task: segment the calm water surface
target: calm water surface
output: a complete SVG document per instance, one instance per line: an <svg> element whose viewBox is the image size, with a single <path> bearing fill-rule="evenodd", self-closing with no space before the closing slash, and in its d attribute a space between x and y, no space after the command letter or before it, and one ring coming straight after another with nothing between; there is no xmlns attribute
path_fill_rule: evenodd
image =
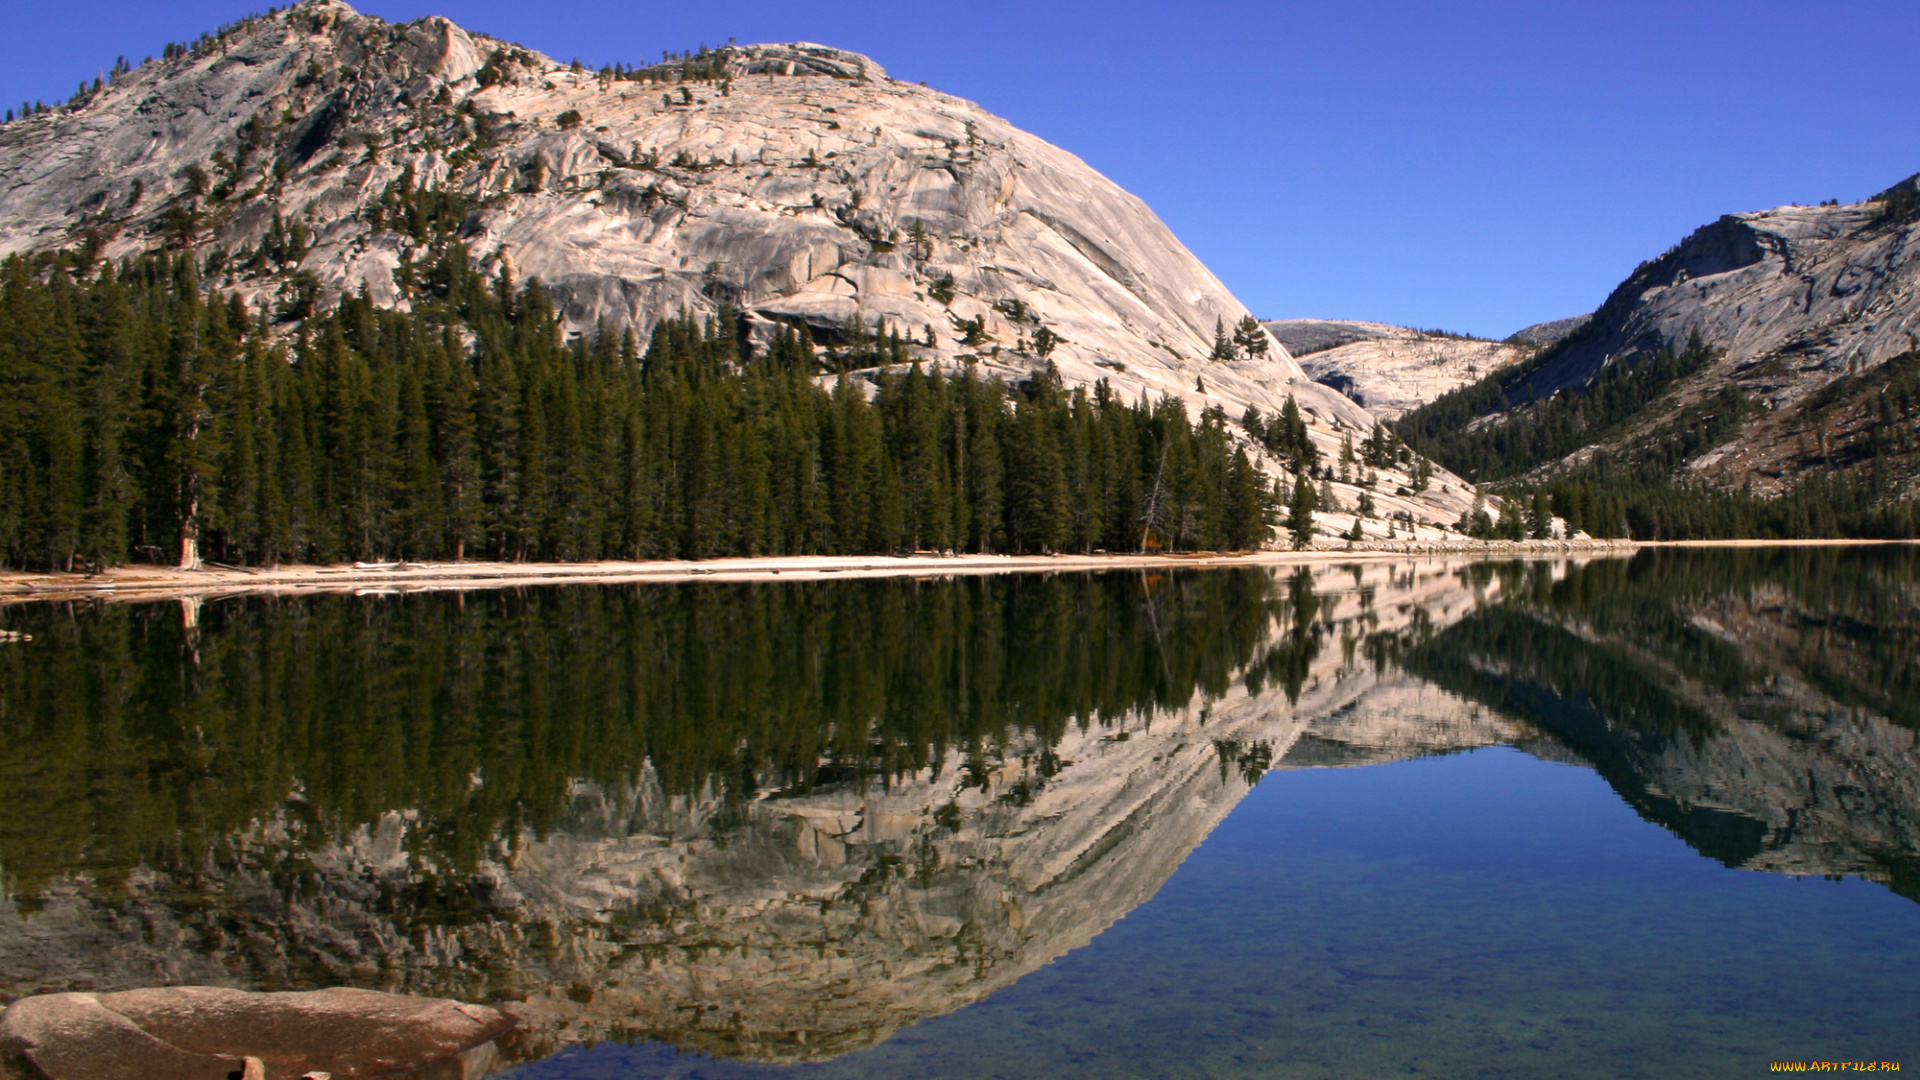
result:
<svg viewBox="0 0 1920 1080"><path fill-rule="evenodd" d="M1920 1061L1920 560L1904 548L1648 553L1625 560L965 579L210 600L203 604L0 607L0 627L34 635L0 647L0 995L186 982L287 989L344 983L502 1002L528 1021L501 1049L512 1077L1746 1076L1777 1060Z"/></svg>

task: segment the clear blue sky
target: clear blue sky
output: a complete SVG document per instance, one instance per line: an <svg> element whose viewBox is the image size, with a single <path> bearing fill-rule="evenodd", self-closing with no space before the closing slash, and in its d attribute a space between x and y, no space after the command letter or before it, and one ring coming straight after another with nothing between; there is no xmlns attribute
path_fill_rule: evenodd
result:
<svg viewBox="0 0 1920 1080"><path fill-rule="evenodd" d="M1908 0L1429 3L1395 0L1302 3L966 2L588 2L505 0L362 0L360 10L398 21L434 13L564 59L631 62L706 43L813 40L869 54L897 76L965 97L1072 151L1142 199L1260 316L1365 318L1500 336L1529 323L1589 310L1635 266L1721 213L1827 199L1858 200L1920 170L1920 3ZM122 54L138 60L265 5L229 0L24 2L12 6L0 47L0 108L31 98L63 99Z"/></svg>

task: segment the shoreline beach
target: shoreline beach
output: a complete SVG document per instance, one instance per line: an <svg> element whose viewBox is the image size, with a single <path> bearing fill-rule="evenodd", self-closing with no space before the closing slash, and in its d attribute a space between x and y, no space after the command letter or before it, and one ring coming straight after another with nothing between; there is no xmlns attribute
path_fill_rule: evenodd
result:
<svg viewBox="0 0 1920 1080"><path fill-rule="evenodd" d="M143 601L247 594L294 595L313 593L387 594L565 584L665 583L709 579L731 581L815 580L899 576L917 577L1017 573L1250 566L1292 567L1413 558L1459 559L1629 555L1646 547L1764 547L1893 544L1913 541L1833 540L1731 540L1723 541L1465 541L1450 544L1372 543L1348 547L1238 553L1045 555L916 554L900 556L765 556L705 560L611 561L572 563L440 562L318 565L299 564L254 568L215 566L196 571L136 563L91 574L0 572L0 605L43 600Z"/></svg>

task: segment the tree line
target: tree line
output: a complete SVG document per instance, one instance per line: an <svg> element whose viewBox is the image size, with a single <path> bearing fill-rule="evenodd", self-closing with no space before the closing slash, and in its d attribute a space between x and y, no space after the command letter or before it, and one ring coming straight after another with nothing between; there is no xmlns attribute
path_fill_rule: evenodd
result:
<svg viewBox="0 0 1920 1080"><path fill-rule="evenodd" d="M785 327L767 349L751 349L732 311L703 321L685 312L659 321L644 344L624 329L567 335L550 294L537 282L483 277L458 247L411 273L419 296L410 312L379 309L361 294L313 314L256 308L207 290L190 255L156 253L112 265L73 255L9 259L0 269L0 566L75 569L137 560L248 565L354 559L576 560L959 550L994 552L1255 548L1270 536L1277 494L1234 441L1219 408L1191 419L1177 399L1121 401L1105 385L1068 389L1050 365L1017 382L913 365L897 330L857 328L821 352L806 326Z"/></svg>
<svg viewBox="0 0 1920 1080"><path fill-rule="evenodd" d="M1537 360L1488 375L1477 382L1449 392L1404 416L1394 424L1396 433L1412 447L1473 482L1499 481L1560 459L1620 431L1682 379L1702 369L1715 355L1696 332L1686 348L1678 352L1670 350L1604 367L1587 386L1535 401L1513 399L1540 365ZM1507 413L1500 422L1475 425L1475 421L1495 412Z"/></svg>
<svg viewBox="0 0 1920 1080"><path fill-rule="evenodd" d="M1792 408L1799 413L1795 483L1779 496L1765 497L1746 489L1726 490L1688 479L1686 464L1731 437L1767 408L1733 384L1673 412L1672 418L1617 450L1599 450L1578 464L1563 463L1569 454L1623 433L1685 378L1703 369L1717 353L1695 334L1686 347L1607 366L1587 387L1564 390L1540 401L1515 401L1513 396L1548 353L1443 396L1397 420L1393 430L1412 446L1469 479L1486 481L1505 498L1506 511L1498 522L1476 505L1456 527L1480 538L1546 537L1553 516L1594 537L1644 539L1920 538L1920 511L1910 493L1920 465L1914 427L1920 407L1920 353L1909 353L1844 376ZM1505 413L1497 423L1475 423L1494 413Z"/></svg>

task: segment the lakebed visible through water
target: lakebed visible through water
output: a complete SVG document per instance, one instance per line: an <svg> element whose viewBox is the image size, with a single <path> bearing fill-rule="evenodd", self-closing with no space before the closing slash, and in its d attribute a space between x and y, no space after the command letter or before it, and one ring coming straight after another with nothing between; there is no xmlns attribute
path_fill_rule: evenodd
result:
<svg viewBox="0 0 1920 1080"><path fill-rule="evenodd" d="M230 596L201 603L32 603L1 608L0 785L0 995L188 983L285 990L344 984L501 1003L526 1021L502 1046L518 1077L1732 1076L1765 1073L1770 1061L1920 1061L1920 551L1884 547L1642 551L1631 558L1468 561L838 581L555 586L394 596Z"/></svg>

